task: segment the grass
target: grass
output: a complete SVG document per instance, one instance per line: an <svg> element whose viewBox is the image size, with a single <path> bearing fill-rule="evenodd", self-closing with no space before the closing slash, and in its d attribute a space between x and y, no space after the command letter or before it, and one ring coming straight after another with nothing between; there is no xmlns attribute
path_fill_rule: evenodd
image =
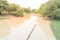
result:
<svg viewBox="0 0 60 40"><path fill-rule="evenodd" d="M60 21L56 20L53 20L51 26L52 29L55 35L57 40L60 40Z"/></svg>
<svg viewBox="0 0 60 40"><path fill-rule="evenodd" d="M0 16L0 20L7 19L5 16Z"/></svg>

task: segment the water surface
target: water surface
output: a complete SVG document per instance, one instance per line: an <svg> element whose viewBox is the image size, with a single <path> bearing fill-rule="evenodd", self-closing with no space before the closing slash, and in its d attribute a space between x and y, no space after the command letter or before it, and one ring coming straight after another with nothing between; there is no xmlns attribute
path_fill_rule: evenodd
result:
<svg viewBox="0 0 60 40"><path fill-rule="evenodd" d="M34 26L36 23L36 26L29 39L30 40L56 40L54 36L55 35L51 35L51 37L49 38L45 35L47 34L45 34L40 26L37 21L38 19L38 17L36 16L31 15L30 19L24 21L23 24L17 26L20 26L16 28L12 27L10 28L6 28L4 29L10 30L8 34L8 35L5 36L1 38L0 36L0 40L26 40L27 38ZM6 32L6 31L2 31L5 32ZM3 26L3 28L4 28L4 27ZM7 32L8 32L9 31L7 31Z"/></svg>

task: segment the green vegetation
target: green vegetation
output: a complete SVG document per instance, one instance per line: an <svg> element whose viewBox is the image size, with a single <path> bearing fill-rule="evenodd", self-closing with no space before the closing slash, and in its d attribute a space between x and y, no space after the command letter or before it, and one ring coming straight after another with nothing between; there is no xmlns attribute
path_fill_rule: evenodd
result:
<svg viewBox="0 0 60 40"><path fill-rule="evenodd" d="M57 40L60 40L60 21L56 20L53 20L51 26L52 29L55 35Z"/></svg>
<svg viewBox="0 0 60 40"><path fill-rule="evenodd" d="M41 5L41 7L39 9L40 14L42 14L42 16L47 17L54 19L59 19L60 17L60 0L51 0L46 3Z"/></svg>
<svg viewBox="0 0 60 40"><path fill-rule="evenodd" d="M32 11L30 7L26 8L20 7L19 5L15 4L11 4L10 2L10 4L6 1L8 0L0 0L0 15L10 15L19 16L23 17L24 15L24 13L31 13Z"/></svg>
<svg viewBox="0 0 60 40"><path fill-rule="evenodd" d="M39 13L38 10L39 9L33 9L32 12L35 13Z"/></svg>
<svg viewBox="0 0 60 40"><path fill-rule="evenodd" d="M27 13L31 13L32 11L30 7L26 8L24 8L24 12Z"/></svg>
<svg viewBox="0 0 60 40"><path fill-rule="evenodd" d="M14 4L9 4L9 14L11 15L18 16L22 16L20 17L24 16L24 9L18 5Z"/></svg>
<svg viewBox="0 0 60 40"><path fill-rule="evenodd" d="M6 0L0 0L0 15L1 15L3 11L8 11L8 4Z"/></svg>

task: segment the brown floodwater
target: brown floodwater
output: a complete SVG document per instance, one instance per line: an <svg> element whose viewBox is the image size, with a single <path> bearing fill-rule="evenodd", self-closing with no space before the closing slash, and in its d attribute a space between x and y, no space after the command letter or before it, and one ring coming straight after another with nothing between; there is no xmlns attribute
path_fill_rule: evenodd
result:
<svg viewBox="0 0 60 40"><path fill-rule="evenodd" d="M53 34L52 33L51 37L49 37L46 35L41 27L41 25L39 25L37 21L38 19L38 17L36 16L31 15L30 19L26 20L20 25L18 25L18 27L9 26L11 25L7 23L9 22L3 23L5 22L0 22L0 40L26 40L28 36L33 28L35 24L37 24L35 29L33 31L31 35L30 36L29 40L56 40Z"/></svg>
<svg viewBox="0 0 60 40"><path fill-rule="evenodd" d="M7 23L1 22L0 23L0 38L4 37L8 35L11 29L10 25L6 22Z"/></svg>

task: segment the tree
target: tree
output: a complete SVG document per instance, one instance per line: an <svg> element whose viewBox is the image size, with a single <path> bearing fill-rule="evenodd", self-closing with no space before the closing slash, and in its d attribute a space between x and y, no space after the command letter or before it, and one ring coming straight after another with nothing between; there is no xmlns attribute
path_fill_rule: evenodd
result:
<svg viewBox="0 0 60 40"><path fill-rule="evenodd" d="M44 16L45 14L44 13L46 12L44 12L46 8L46 3L44 4L42 4L38 11L40 11L38 12Z"/></svg>
<svg viewBox="0 0 60 40"><path fill-rule="evenodd" d="M33 9L32 12L34 13L38 13L38 9Z"/></svg>
<svg viewBox="0 0 60 40"><path fill-rule="evenodd" d="M33 12L32 11L30 7L26 8L24 8L24 12L29 13Z"/></svg>
<svg viewBox="0 0 60 40"><path fill-rule="evenodd" d="M46 3L41 5L41 7L39 9L40 14L42 14L42 16L46 16L50 18L59 19L60 17L60 0L56 1L58 0L51 0Z"/></svg>
<svg viewBox="0 0 60 40"><path fill-rule="evenodd" d="M53 15L54 19L60 19L60 8L58 8L53 11Z"/></svg>
<svg viewBox="0 0 60 40"><path fill-rule="evenodd" d="M9 11L16 11L21 7L19 5L13 4L9 4Z"/></svg>
<svg viewBox="0 0 60 40"><path fill-rule="evenodd" d="M24 11L24 9L18 5L16 4L9 4L9 14L16 16L21 16L22 18Z"/></svg>
<svg viewBox="0 0 60 40"><path fill-rule="evenodd" d="M42 15L45 16L50 17L54 17L52 15L54 14L52 13L57 7L54 2L50 1L48 1L48 2L42 5L39 10Z"/></svg>
<svg viewBox="0 0 60 40"><path fill-rule="evenodd" d="M8 10L8 4L7 0L0 0L0 15L1 15L3 10Z"/></svg>

